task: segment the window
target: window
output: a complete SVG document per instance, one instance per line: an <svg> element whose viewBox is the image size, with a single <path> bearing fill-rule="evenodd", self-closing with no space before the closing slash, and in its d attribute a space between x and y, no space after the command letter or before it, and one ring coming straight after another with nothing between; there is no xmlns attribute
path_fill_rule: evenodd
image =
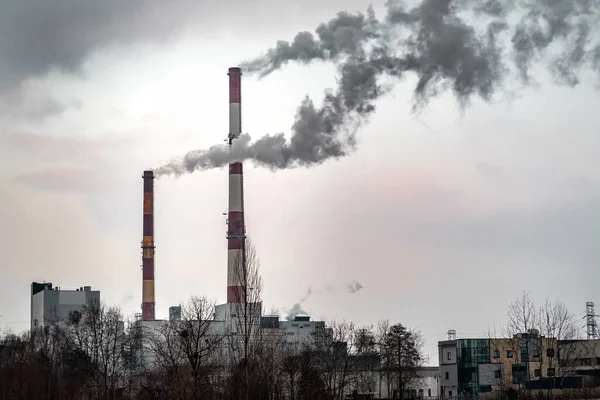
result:
<svg viewBox="0 0 600 400"><path fill-rule="evenodd" d="M494 358L497 359L500 357L500 351L498 350L494 350L493 355Z"/></svg>
<svg viewBox="0 0 600 400"><path fill-rule="evenodd" d="M541 369L535 369L534 372L534 376L537 377L541 377Z"/></svg>
<svg viewBox="0 0 600 400"><path fill-rule="evenodd" d="M547 375L550 376L555 376L555 369L553 368L548 368L547 371Z"/></svg>
<svg viewBox="0 0 600 400"><path fill-rule="evenodd" d="M288 337L289 336L292 336L296 333L292 332L287 332Z"/></svg>
<svg viewBox="0 0 600 400"><path fill-rule="evenodd" d="M428 392L428 397L431 397L431 390L429 387Z"/></svg>
<svg viewBox="0 0 600 400"><path fill-rule="evenodd" d="M533 358L538 358L540 357L540 353L539 350L533 350Z"/></svg>
<svg viewBox="0 0 600 400"><path fill-rule="evenodd" d="M481 385L479 388L479 392L481 393L485 393L493 391L492 390L492 386L490 385Z"/></svg>
<svg viewBox="0 0 600 400"><path fill-rule="evenodd" d="M34 319L34 327L37 327L38 325L38 319Z"/></svg>
<svg viewBox="0 0 600 400"><path fill-rule="evenodd" d="M502 376L502 371L498 369L494 371L494 378L496 379L500 379Z"/></svg>
<svg viewBox="0 0 600 400"><path fill-rule="evenodd" d="M449 396L452 397L453 393L452 391L449 391Z"/></svg>
<svg viewBox="0 0 600 400"><path fill-rule="evenodd" d="M507 358L513 358L513 352L512 350L508 350L507 353Z"/></svg>
<svg viewBox="0 0 600 400"><path fill-rule="evenodd" d="M451 356L451 352L447 352L447 360L451 360L452 359Z"/></svg>
<svg viewBox="0 0 600 400"><path fill-rule="evenodd" d="M515 384L521 384L525 382L527 378L527 369L525 365L521 365L513 364L512 367L512 383Z"/></svg>
<svg viewBox="0 0 600 400"><path fill-rule="evenodd" d="M448 380L449 380L449 373L447 370L445 373L445 379Z"/></svg>
<svg viewBox="0 0 600 400"><path fill-rule="evenodd" d="M546 351L547 358L548 357L554 357L554 348L548 348Z"/></svg>

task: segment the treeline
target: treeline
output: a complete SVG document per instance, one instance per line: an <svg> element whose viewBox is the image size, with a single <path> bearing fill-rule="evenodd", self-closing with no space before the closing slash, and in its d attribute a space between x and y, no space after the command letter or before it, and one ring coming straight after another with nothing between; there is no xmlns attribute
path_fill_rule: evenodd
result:
<svg viewBox="0 0 600 400"><path fill-rule="evenodd" d="M182 309L181 320L167 321L149 326L135 319L127 321L119 310L99 303L88 304L80 312L72 313L65 320L56 315L47 319L43 327L21 335L8 334L0 341L0 399L226 399L267 399L278 400L368 398L383 393L383 397L402 399L412 397L420 384L418 369L423 363L421 334L398 324L380 323L376 326L358 327L351 323L334 321L315 330L306 343L287 343L285 333L276 327L260 328L258 318L240 318L232 325L214 322L215 305L204 298L192 298Z"/></svg>

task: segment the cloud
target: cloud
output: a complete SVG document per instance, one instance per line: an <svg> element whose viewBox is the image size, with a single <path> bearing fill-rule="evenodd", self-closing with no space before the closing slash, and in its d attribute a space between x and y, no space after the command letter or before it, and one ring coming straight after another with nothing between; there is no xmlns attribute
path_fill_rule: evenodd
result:
<svg viewBox="0 0 600 400"><path fill-rule="evenodd" d="M350 188L342 190L336 187L338 201L345 201L345 206L338 206L346 213L353 216L351 224L362 228L355 236L358 243L348 243L346 247L351 248L361 242L366 247L374 246L385 247L417 248L434 250L436 258L451 255L469 258L484 254L491 258L509 258L534 260L561 264L578 259L580 267L593 265L593 260L600 256L594 241L593 229L600 224L600 190L586 179L573 179L553 180L554 191L528 201L522 201L518 181L506 178L502 183L502 193L489 198L481 198L479 194L485 186L473 184L464 175L461 182L451 182L457 186L463 186L462 190L449 190L443 182L435 180L431 174L415 171L411 174L404 173L372 179L368 178L355 183L360 190ZM585 189L573 192L573 182L585 182ZM370 235L377 230L380 234L375 238L362 236L362 230ZM357 212L366 207L372 211L367 214ZM345 225L339 226L335 224L335 229L350 229ZM527 189L535 192L537 188L530 185ZM571 192L565 197L562 192ZM479 165L474 170L480 172Z"/></svg>
<svg viewBox="0 0 600 400"><path fill-rule="evenodd" d="M80 110L82 106L81 100L71 99L67 101L59 100L45 83L38 79L26 79L13 87L0 93L0 123L2 119L9 119L12 121L18 121L39 122L48 117L58 116L70 110Z"/></svg>
<svg viewBox="0 0 600 400"><path fill-rule="evenodd" d="M118 148L125 148L129 143L130 137L115 137L107 136L100 138L46 135L34 132L20 132L6 135L4 139L5 145L21 156L22 156L34 163L46 162L73 163L79 163L88 167L94 164L109 161L109 156L115 152Z"/></svg>
<svg viewBox="0 0 600 400"><path fill-rule="evenodd" d="M92 218L108 231L119 230L118 226L133 218L132 213L137 203L133 203L138 191L132 189L131 182L142 183L136 180L143 167L136 171L136 162L132 157L130 136L109 136L101 138L45 135L31 132L22 132L1 137L4 171L8 188L27 188L35 190L42 195L62 194L79 196Z"/></svg>
<svg viewBox="0 0 600 400"><path fill-rule="evenodd" d="M0 52L3 56L0 65L0 90L12 87L29 77L42 76L53 69L63 70L72 73L79 73L82 65L90 54L114 44L125 45L140 42L155 42L164 41L183 29L193 16L197 16L198 2L190 0L176 0L168 2L152 2L141 0L132 0L124 2L113 0L98 1L90 0L66 0L46 1L24 0L20 1L0 0L0 26L2 30L0 37Z"/></svg>
<svg viewBox="0 0 600 400"><path fill-rule="evenodd" d="M96 173L92 170L84 169L68 165L58 166L29 172L20 174L14 177L12 181L23 183L42 190L78 192L88 189L89 190L99 189L97 184L91 178Z"/></svg>

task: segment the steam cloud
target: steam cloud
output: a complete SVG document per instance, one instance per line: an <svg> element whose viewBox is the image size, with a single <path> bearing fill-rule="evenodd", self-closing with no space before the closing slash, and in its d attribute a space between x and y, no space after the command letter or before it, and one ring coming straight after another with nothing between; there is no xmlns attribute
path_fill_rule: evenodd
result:
<svg viewBox="0 0 600 400"><path fill-rule="evenodd" d="M290 321L294 320L296 316L303 314L307 314L305 310L302 308L301 304L307 300L312 294L312 288L309 288L306 294L302 297L298 303L296 303L289 309L288 314L286 317L286 320Z"/></svg>
<svg viewBox="0 0 600 400"><path fill-rule="evenodd" d="M383 21L378 20L370 7L366 14L341 12L333 19L318 26L315 34L301 31L291 42L280 41L264 55L241 64L245 73L264 77L292 62L308 64L316 60L331 62L337 67L339 75L337 90L327 90L319 107L307 96L298 108L289 141L283 134L267 135L253 142L248 134L236 139L230 153L226 146L215 146L206 150L194 151L157 169L157 175L179 175L197 170L223 167L229 162L251 160L259 165L274 169L315 165L347 155L355 146L355 132L375 110L375 101L391 89L391 84L382 83L383 76L397 82L412 72L418 79L413 91L415 111L427 105L428 101L445 90L451 90L463 110L475 96L488 102L502 86L506 77L515 71L523 84L530 84L533 62L543 62L559 83L576 86L583 68L600 73L600 35L591 32L598 25L600 2L591 0L424 0L417 6L408 9L401 0L387 2L387 15ZM470 26L467 19L477 22Z"/></svg>
<svg viewBox="0 0 600 400"><path fill-rule="evenodd" d="M302 304L314 293L312 288L309 288L304 296L288 310L288 313L286 317L286 320L290 321L294 320L296 316L303 314L307 315L307 312L302 308ZM346 284L349 293L352 294L356 293L365 287L359 282L354 280ZM335 287L328 285L321 289L317 289L316 292L320 292L324 290L331 292L335 291Z"/></svg>
<svg viewBox="0 0 600 400"><path fill-rule="evenodd" d="M347 285L350 293L354 294L362 289L363 289L363 285L356 281L353 281Z"/></svg>

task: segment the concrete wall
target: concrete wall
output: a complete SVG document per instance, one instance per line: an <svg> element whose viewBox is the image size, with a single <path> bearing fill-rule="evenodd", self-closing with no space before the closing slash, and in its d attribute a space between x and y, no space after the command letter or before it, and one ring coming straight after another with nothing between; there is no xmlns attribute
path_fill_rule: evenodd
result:
<svg viewBox="0 0 600 400"><path fill-rule="evenodd" d="M496 371L500 371L500 376L503 376L504 370L504 364L496 363L491 363L487 364L479 364L478 369L478 377L480 386L485 385L489 385L493 386L497 385L500 379L496 377Z"/></svg>
<svg viewBox="0 0 600 400"><path fill-rule="evenodd" d="M362 371L353 376L348 377L350 384L346 387L345 394L350 395L354 390L358 390L360 394L373 394L374 398L387 398L393 395L392 391L396 386L395 382L390 382L389 387L384 375L377 371L368 372ZM410 388L415 391L418 396L427 397L437 397L439 388L439 367L422 367L418 372L420 379L412 384ZM365 382L369 381L372 385L372 391L366 390Z"/></svg>
<svg viewBox="0 0 600 400"><path fill-rule="evenodd" d="M439 365L450 364L456 364L457 361L456 356L456 340L449 341L443 341L438 343L438 353ZM448 357L448 353L450 353L450 357Z"/></svg>
<svg viewBox="0 0 600 400"><path fill-rule="evenodd" d="M457 365L456 364L452 365L440 365L440 386L445 386L458 387L458 372ZM448 376L448 378L445 377Z"/></svg>
<svg viewBox="0 0 600 400"><path fill-rule="evenodd" d="M447 397L451 396L456 396L458 392L458 371L456 363L457 359L456 340L450 340L448 341L443 341L438 343L438 353L440 369L438 396L442 396ZM450 360L448 360L448 353L450 353Z"/></svg>
<svg viewBox="0 0 600 400"><path fill-rule="evenodd" d="M280 321L280 328L285 331L286 338L286 342L291 343L296 343L300 344L303 343L308 344L313 340L312 335L316 327L319 323L319 321Z"/></svg>
<svg viewBox="0 0 600 400"><path fill-rule="evenodd" d="M70 313L73 311L81 311L84 305L92 301L100 301L100 291L54 290L43 290L32 296L31 301L32 306L31 327L33 329L37 319L37 327L43 327L48 319L56 315L60 320L67 321Z"/></svg>
<svg viewBox="0 0 600 400"><path fill-rule="evenodd" d="M439 392L440 380L439 368L433 376L425 373L420 373L420 375L430 375L428 376L424 376L422 382L423 396L430 397L437 397Z"/></svg>
<svg viewBox="0 0 600 400"><path fill-rule="evenodd" d="M39 293L33 296L31 300L32 301L31 314L32 312L31 319L31 329L41 326L43 326L45 312L44 314L44 297L43 292L39 292Z"/></svg>
<svg viewBox="0 0 600 400"><path fill-rule="evenodd" d="M600 340L579 340L577 341L564 341L559 344L559 348L561 360L561 372L567 374L575 374L578 369L585 370L581 367L599 366L600 354Z"/></svg>

